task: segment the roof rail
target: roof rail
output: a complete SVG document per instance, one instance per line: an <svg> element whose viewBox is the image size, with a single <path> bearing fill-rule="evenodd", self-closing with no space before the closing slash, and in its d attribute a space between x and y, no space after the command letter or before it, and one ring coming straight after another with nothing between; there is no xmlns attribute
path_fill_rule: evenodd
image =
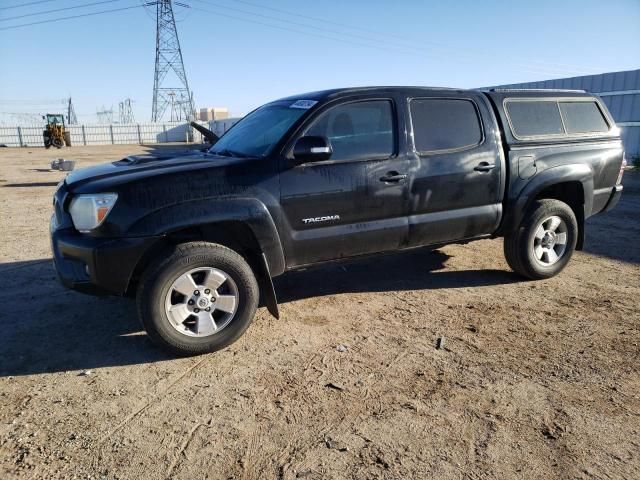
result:
<svg viewBox="0 0 640 480"><path fill-rule="evenodd" d="M547 89L541 88L490 88L489 91L494 92L554 92L577 93L587 93L587 90L575 89L557 89L551 88Z"/></svg>

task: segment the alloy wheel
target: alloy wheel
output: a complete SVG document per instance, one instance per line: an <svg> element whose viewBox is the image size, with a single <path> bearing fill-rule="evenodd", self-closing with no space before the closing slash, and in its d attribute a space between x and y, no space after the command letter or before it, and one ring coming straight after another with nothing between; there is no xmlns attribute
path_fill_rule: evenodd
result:
<svg viewBox="0 0 640 480"><path fill-rule="evenodd" d="M543 220L538 226L535 232L532 245L534 257L539 263L546 267L553 265L560 260L567 250L568 232L567 224L558 216L552 216Z"/></svg>
<svg viewBox="0 0 640 480"><path fill-rule="evenodd" d="M202 267L190 270L180 275L172 284L167 293L165 301L165 312L173 328L185 335L193 337L204 337L218 333L230 323L234 316L238 307L239 297L237 285L228 273L216 268L208 267Z"/></svg>

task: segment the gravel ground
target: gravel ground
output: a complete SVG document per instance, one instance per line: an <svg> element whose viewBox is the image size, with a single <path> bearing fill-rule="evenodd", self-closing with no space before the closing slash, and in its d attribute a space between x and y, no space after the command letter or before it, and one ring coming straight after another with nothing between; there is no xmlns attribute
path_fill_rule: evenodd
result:
<svg viewBox="0 0 640 480"><path fill-rule="evenodd" d="M173 359L152 345L140 329L131 300L116 298L99 299L64 290L57 282L50 258L47 232L52 193L64 174L47 170L50 161L60 154L77 160L80 167L137 153L185 148L177 145L152 147L125 146L79 147L58 151L39 149L0 149L0 474L0 478L192 479L245 478L542 479L557 478L640 479L640 174L627 172L622 202L614 211L589 220L586 251L577 253L561 276L543 282L523 281L510 272L503 258L500 239L385 256L290 273L275 280L283 317L276 321L262 308L244 338L222 352L195 358Z"/></svg>

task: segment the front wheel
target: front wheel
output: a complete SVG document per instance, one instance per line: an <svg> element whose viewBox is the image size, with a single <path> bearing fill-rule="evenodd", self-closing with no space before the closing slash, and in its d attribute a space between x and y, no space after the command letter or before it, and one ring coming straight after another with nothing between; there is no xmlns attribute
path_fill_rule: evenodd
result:
<svg viewBox="0 0 640 480"><path fill-rule="evenodd" d="M259 296L257 281L251 269L242 256L232 250L220 245L203 242L193 242L177 246L172 253L149 267L144 274L137 296L138 312L143 325L149 336L155 343L180 355L193 355L220 350L237 340L251 324L257 308Z"/></svg>
<svg viewBox="0 0 640 480"><path fill-rule="evenodd" d="M578 230L576 218L572 209L566 203L553 199L543 199L535 202L527 213L516 231L506 236L504 240L504 253L509 266L516 272L530 279L543 279L552 277L562 271L571 258L577 242Z"/></svg>

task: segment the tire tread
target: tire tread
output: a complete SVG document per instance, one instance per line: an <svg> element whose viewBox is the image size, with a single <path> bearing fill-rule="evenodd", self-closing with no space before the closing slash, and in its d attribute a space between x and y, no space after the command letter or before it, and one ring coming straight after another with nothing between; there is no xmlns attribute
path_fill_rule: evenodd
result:
<svg viewBox="0 0 640 480"><path fill-rule="evenodd" d="M556 199L541 199L533 202L517 229L504 237L504 254L509 267L519 274L530 279L543 279L551 277L559 273L566 265L573 253L577 238L577 223L574 212L568 204ZM567 226L571 231L571 239L568 252L565 253L566 258L561 260L555 268L544 270L536 267L528 249L528 236L532 228L536 227L541 218L559 214L566 216L569 221Z"/></svg>
<svg viewBox="0 0 640 480"><path fill-rule="evenodd" d="M141 278L137 294L137 313L148 335L153 342L179 355L187 356L201 354L219 350L231 344L241 336L251 323L256 310L259 296L257 281L248 263L239 253L223 245L202 241L195 241L176 245L165 251L167 255L155 261L146 269ZM229 338L222 342L209 345L198 342L191 342L187 336L184 341L178 341L171 336L162 335L154 323L152 304L144 299L149 298L151 290L157 286L155 284L160 274L182 259L190 257L197 254L214 254L222 260L237 264L247 277L242 279L234 279L237 285L240 280L244 283L246 281L249 294L247 299L250 318ZM231 324L224 329L230 328ZM235 318L232 322L239 320Z"/></svg>

